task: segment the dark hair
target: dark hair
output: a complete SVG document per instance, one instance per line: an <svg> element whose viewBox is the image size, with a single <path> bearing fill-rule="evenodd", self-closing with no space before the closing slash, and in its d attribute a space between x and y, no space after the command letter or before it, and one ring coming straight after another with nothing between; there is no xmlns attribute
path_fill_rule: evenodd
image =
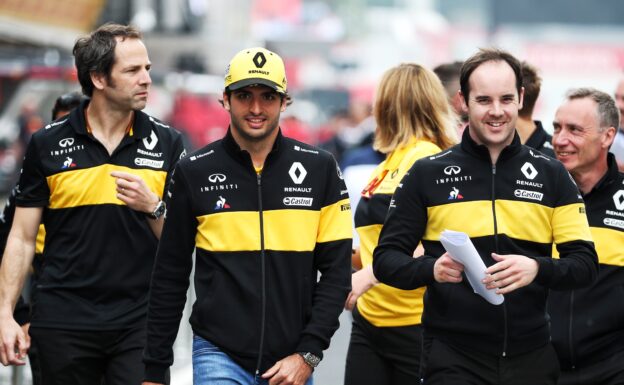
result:
<svg viewBox="0 0 624 385"><path fill-rule="evenodd" d="M61 95L57 98L55 102L54 106L52 110L52 118L53 120L57 119L57 114L61 111L69 111L78 106L82 101L87 99L87 97L78 92L72 92Z"/></svg>
<svg viewBox="0 0 624 385"><path fill-rule="evenodd" d="M438 77L442 83L448 95L451 96L457 93L457 89L452 89L449 87L453 87L455 81L459 81L460 73L463 62L459 61L453 61L455 62L444 63L437 66L432 70Z"/></svg>
<svg viewBox="0 0 624 385"><path fill-rule="evenodd" d="M469 83L469 79L474 70L484 63L494 61L505 61L512 69L516 78L516 86L519 97L522 87L521 63L514 56L507 52L496 48L481 48L478 52L469 58L463 63L460 74L460 88L466 103L468 104L470 88Z"/></svg>
<svg viewBox="0 0 624 385"><path fill-rule="evenodd" d="M94 86L91 80L91 73L104 74L109 81L112 67L115 61L115 49L119 36L122 41L128 38L141 39L142 36L139 30L131 26L110 23L106 23L88 35L80 38L76 42L73 48L73 52L79 80L84 94L88 96L92 96Z"/></svg>
<svg viewBox="0 0 624 385"><path fill-rule="evenodd" d="M536 68L525 61L521 63L522 67L521 71L522 75L522 84L524 88L523 107L518 112L518 116L528 119L532 117L537 98L539 97L542 79L538 74Z"/></svg>

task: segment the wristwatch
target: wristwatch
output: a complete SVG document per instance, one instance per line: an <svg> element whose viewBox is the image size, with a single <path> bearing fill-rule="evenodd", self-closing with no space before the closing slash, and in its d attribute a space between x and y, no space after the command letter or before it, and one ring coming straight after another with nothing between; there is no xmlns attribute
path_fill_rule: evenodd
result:
<svg viewBox="0 0 624 385"><path fill-rule="evenodd" d="M166 205L164 201L163 200L159 200L154 211L153 211L147 215L154 220L158 220L161 217L166 214Z"/></svg>
<svg viewBox="0 0 624 385"><path fill-rule="evenodd" d="M313 369L317 367L321 360L321 358L310 352L298 352L298 353L303 359L305 363Z"/></svg>

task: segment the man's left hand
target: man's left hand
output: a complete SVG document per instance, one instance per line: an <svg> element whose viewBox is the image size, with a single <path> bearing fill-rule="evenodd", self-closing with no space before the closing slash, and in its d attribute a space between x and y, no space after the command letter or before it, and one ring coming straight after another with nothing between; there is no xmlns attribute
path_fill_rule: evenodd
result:
<svg viewBox="0 0 624 385"><path fill-rule="evenodd" d="M132 209L141 212L148 213L152 213L159 201L159 197L153 192L149 188L141 177L130 173L119 171L110 172L112 177L116 178L117 199L118 198Z"/></svg>
<svg viewBox="0 0 624 385"><path fill-rule="evenodd" d="M266 371L261 377L265 379L269 379L269 385L304 385L312 373L312 368L304 362L303 358L299 354L295 353L275 363L275 365Z"/></svg>
<svg viewBox="0 0 624 385"><path fill-rule="evenodd" d="M481 281L486 285L486 289L496 289L496 294L506 294L530 284L535 278L538 272L539 266L536 260L520 255L500 255L492 252L492 258L498 262L486 269L487 277Z"/></svg>

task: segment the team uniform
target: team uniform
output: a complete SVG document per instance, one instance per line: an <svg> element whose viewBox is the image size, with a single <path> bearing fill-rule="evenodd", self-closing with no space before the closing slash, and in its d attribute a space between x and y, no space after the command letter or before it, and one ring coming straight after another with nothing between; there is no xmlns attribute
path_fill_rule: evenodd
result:
<svg viewBox="0 0 624 385"><path fill-rule="evenodd" d="M347 360L345 384L385 384L385 378L392 377L394 383L402 383L419 381L419 366L422 338L421 317L422 313L424 288L406 291L380 283L370 289L358 298L356 308L353 313L353 325ZM360 253L363 267L371 266L373 251L378 241L392 195L403 177L416 160L439 152L440 148L433 143L413 138L409 143L395 150L375 169L362 193L355 215L355 225L360 238ZM375 374L385 374L378 379ZM390 377L385 373L393 373Z"/></svg>
<svg viewBox="0 0 624 385"><path fill-rule="evenodd" d="M488 149L471 138L467 129L461 143L439 154L417 161L396 190L373 260L375 276L383 283L405 290L426 286L423 319L425 346L422 372L426 384L436 384L442 372L447 384L465 383L463 376L453 377L450 372L466 366L471 368L470 373L479 372L479 383L543 383L547 377L553 384L558 374L555 354L549 344L550 335L546 311L548 289L570 289L589 285L596 276L597 260L581 197L569 174L560 163L520 144L518 134L501 153L496 164L492 165ZM465 279L459 284L439 283L434 279L433 268L437 258L445 253L439 235L445 229L463 231L470 237L486 266L495 264L490 253L526 255L539 263L538 275L531 284L506 295L503 305L494 306L476 294ZM420 240L426 254L418 259L411 256ZM559 261L550 258L553 242L562 257ZM521 363L531 369L520 373L512 369ZM466 356L479 362L460 362ZM530 363L535 357L541 364L536 366Z"/></svg>
<svg viewBox="0 0 624 385"><path fill-rule="evenodd" d="M551 319L553 343L559 357L562 373L559 384L572 385L591 384L615 384L624 382L624 368L621 363L624 358L624 248L624 175L618 171L617 163L612 153L608 153L608 172L589 193L584 196L590 228L596 247L599 259L599 274L595 283L590 287L571 291L554 291L550 292L548 308Z"/></svg>
<svg viewBox="0 0 624 385"><path fill-rule="evenodd" d="M112 154L90 134L85 117L86 100L66 117L51 123L33 135L26 152L16 200L18 207L44 207L42 221L47 231L41 271L34 294L31 327L34 342L41 353L43 374L58 378L67 375L73 378L81 373L63 373L63 364L86 351L101 350L101 354L114 356L119 350L134 351L143 343L148 289L157 243L157 239L150 228L146 214L132 210L116 197L115 179L109 174L113 171L124 171L141 176L150 189L160 195L164 190L168 175L184 152L181 134L140 111L135 111L131 127ZM96 375L106 361L96 355L93 360L85 363L83 376ZM135 374L141 357L123 360L122 366L132 365ZM73 344L68 352L60 353L67 344ZM84 338L89 339L80 348L75 347ZM128 341L134 341L132 347L123 346Z"/></svg>
<svg viewBox="0 0 624 385"><path fill-rule="evenodd" d="M229 131L225 137L193 153L179 163L175 170L170 189L169 208L160 243L152 280L148 318L148 341L145 356L146 380L157 382L162 381L164 371L173 363L172 347L185 303L189 277L193 264L192 253L195 246L195 288L197 295L190 321L197 340L223 352L249 373L263 373L278 360L297 352L309 352L321 357L338 325L338 318L350 289L351 217L347 191L335 161L327 152L279 135L261 170L255 170L249 153L241 150Z"/></svg>
<svg viewBox="0 0 624 385"><path fill-rule="evenodd" d="M547 133L543 127L542 122L534 119L534 123L536 127L532 134L527 140L525 144L527 146L535 149L550 157L555 158L555 156L552 144L552 136Z"/></svg>

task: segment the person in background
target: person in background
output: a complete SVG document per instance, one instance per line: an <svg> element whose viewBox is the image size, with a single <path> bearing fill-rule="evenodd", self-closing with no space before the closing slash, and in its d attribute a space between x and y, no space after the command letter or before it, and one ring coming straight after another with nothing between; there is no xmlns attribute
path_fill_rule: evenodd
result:
<svg viewBox="0 0 624 385"><path fill-rule="evenodd" d="M93 385L140 384L143 373L141 357L145 342L145 325L149 281L165 209L161 199L168 176L184 151L180 133L140 111L145 107L151 83L149 72L151 64L139 31L133 27L116 24L106 24L76 41L73 51L79 80L84 94L90 97L73 110L66 119L57 120L34 133L28 146L19 183L14 218L0 270L0 331L2 338L0 357L2 364L22 365L28 345L25 334L13 318L12 313L33 259L39 223L43 223L46 230L42 270L38 281L29 332L38 354L43 385Z"/></svg>
<svg viewBox="0 0 624 385"><path fill-rule="evenodd" d="M518 112L518 117L516 125L516 129L520 137L521 143L537 150L550 157L554 157L554 153L552 147L552 138L544 129L541 121L533 119L534 108L540 92L542 79L537 73L537 69L525 61L522 61L522 82L524 89L524 96L522 108Z"/></svg>
<svg viewBox="0 0 624 385"><path fill-rule="evenodd" d="M57 120L67 115L75 108L79 106L81 102L86 101L88 98L80 92L71 92L60 95L55 101L52 111L52 119Z"/></svg>
<svg viewBox="0 0 624 385"><path fill-rule="evenodd" d="M407 291L394 288L377 282L372 271L372 257L391 198L400 181L416 160L436 153L456 143L454 116L441 83L433 72L415 63L406 63L388 70L384 75L379 86L373 111L376 123L374 148L386 155L386 159L372 172L364 189L355 214L355 225L360 237L359 253L362 263L362 269L352 274L352 290L344 307L353 311L353 322L350 342L346 360L345 385L368 385L419 384L419 365L422 340L422 329L421 324L423 289Z"/></svg>
<svg viewBox="0 0 624 385"><path fill-rule="evenodd" d="M619 170L624 172L624 76L619 81L614 94L616 104L618 108L620 113L620 117L619 128L617 131L614 141L610 150L615 156L618 166Z"/></svg>
<svg viewBox="0 0 624 385"><path fill-rule="evenodd" d="M586 288L569 291L551 291L548 300L553 344L557 352L561 369L560 385L581 385L585 384L604 385L624 383L624 308L624 258L624 174L618 171L614 155L608 152L620 124L620 116L615 101L606 93L590 88L578 88L569 91L564 102L557 110L554 121L553 145L557 159L561 161L579 187L584 199L591 232L599 258L599 274L595 283Z"/></svg>
<svg viewBox="0 0 624 385"><path fill-rule="evenodd" d="M426 286L423 316L423 354L421 372L426 385L492 384L509 385L556 384L559 372L557 357L551 344L546 304L549 289L573 289L591 285L597 274L597 260L582 199L576 186L561 163L522 145L515 129L518 111L522 107L523 93L520 62L509 53L496 49L482 49L464 62L461 71L460 82L464 108L469 113L469 124L460 143L443 152L417 161L401 181L393 196L373 259L373 272L378 281L403 290L411 290ZM481 281L472 282L505 297L501 305L492 304L476 293L464 276L464 267L446 252L440 240L443 230L463 231L469 237L486 267ZM421 241L425 254L414 259L413 252ZM561 259L551 259L552 244L556 244Z"/></svg>
<svg viewBox="0 0 624 385"><path fill-rule="evenodd" d="M347 192L335 159L328 153L310 145L282 136L279 126L279 116L286 108L288 96L286 75L282 59L275 53L263 48L248 48L239 52L231 60L224 78L223 107L229 112L231 121L225 137L191 154L177 165L168 194L170 207L159 246L151 282L147 328L148 334L145 355L145 384L162 384L164 371L173 363L173 344L179 327L194 260L196 300L190 320L193 331L193 384L312 384L312 375L339 324L338 319L350 288L351 216Z"/></svg>
<svg viewBox="0 0 624 385"><path fill-rule="evenodd" d="M14 319L22 328L28 342L30 342L30 337L28 332L30 325L30 305L35 287L41 270L43 247L45 236L45 229L41 224L37 234L35 252L32 268L32 274L30 278L29 301L25 301L22 295L19 297L14 310ZM6 246L6 242L12 225L15 211L15 201L19 186L15 186L11 191L0 217L0 249L3 253ZM80 93L76 92L60 95L56 100L52 112L52 120L56 120L68 114L71 110L79 105L86 97ZM29 361L32 377L33 385L38 385L42 384L37 351L35 346L31 344L28 353Z"/></svg>
<svg viewBox="0 0 624 385"><path fill-rule="evenodd" d="M463 132L468 123L468 115L463 109L461 100L459 79L462 62L460 61L455 61L453 62L440 64L433 69L433 71L441 81L447 94L450 105L460 121L456 123L457 135L461 138Z"/></svg>

